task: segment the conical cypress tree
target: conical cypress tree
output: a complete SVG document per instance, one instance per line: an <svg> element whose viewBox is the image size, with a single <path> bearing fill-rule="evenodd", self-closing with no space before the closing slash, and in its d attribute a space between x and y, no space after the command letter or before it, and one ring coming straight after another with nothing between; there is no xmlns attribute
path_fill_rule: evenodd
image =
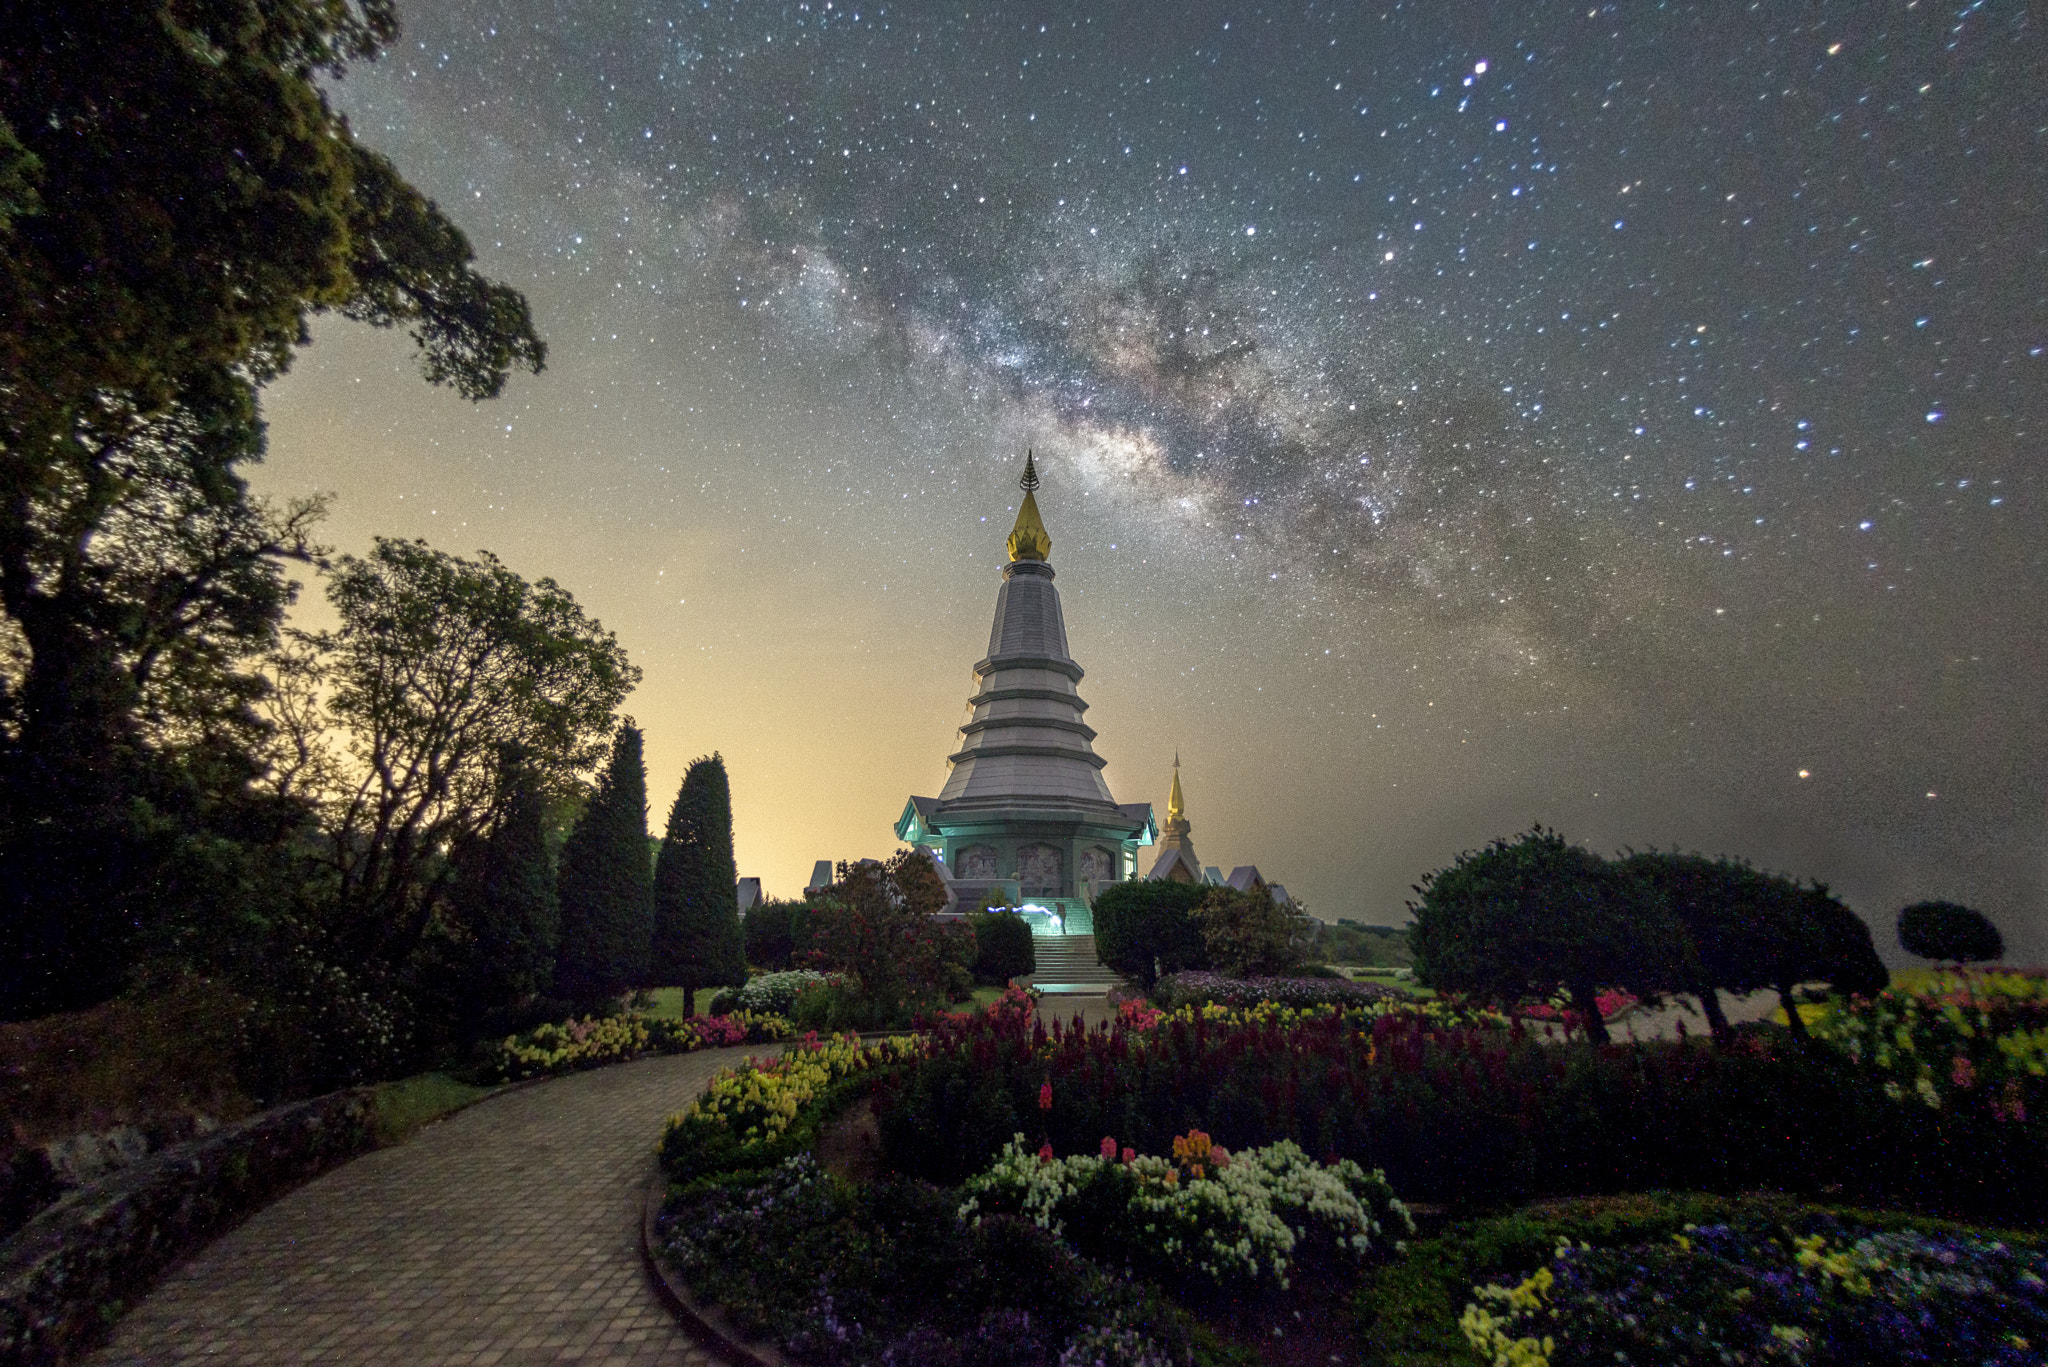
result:
<svg viewBox="0 0 2048 1367"><path fill-rule="evenodd" d="M729 780L721 755L716 754L691 763L671 810L656 869L655 908L655 971L662 983L684 988L686 1011L693 1012L697 988L745 981L744 943L737 908Z"/></svg>
<svg viewBox="0 0 2048 1367"><path fill-rule="evenodd" d="M618 731L610 763L563 850L558 885L561 914L561 935L554 990L585 1010L595 1009L646 982L653 914L653 894L646 828L646 782L641 731L627 718Z"/></svg>
<svg viewBox="0 0 2048 1367"><path fill-rule="evenodd" d="M500 780L506 794L505 814L497 828L458 861L461 870L454 897L457 911L472 936L469 1015L489 1027L495 1018L515 1015L520 1007L549 992L554 976L560 919L555 876L547 845L547 801L523 756L515 748L505 755Z"/></svg>

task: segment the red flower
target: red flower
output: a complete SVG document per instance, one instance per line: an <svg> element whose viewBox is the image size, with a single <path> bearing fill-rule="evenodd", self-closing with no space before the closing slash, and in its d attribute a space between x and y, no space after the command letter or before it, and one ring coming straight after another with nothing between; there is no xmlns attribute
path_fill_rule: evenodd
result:
<svg viewBox="0 0 2048 1367"><path fill-rule="evenodd" d="M1049 1111L1053 1104L1053 1094L1049 1079L1042 1085L1039 1097L1039 1106L1041 1110Z"/></svg>
<svg viewBox="0 0 2048 1367"><path fill-rule="evenodd" d="M1116 1159L1118 1147L1113 1137L1105 1136L1100 1145L1100 1157L1106 1161Z"/></svg>
<svg viewBox="0 0 2048 1367"><path fill-rule="evenodd" d="M1041 1163L1049 1163L1055 1160L1055 1154L1050 1142L1045 1142L1041 1147L1037 1155Z"/></svg>

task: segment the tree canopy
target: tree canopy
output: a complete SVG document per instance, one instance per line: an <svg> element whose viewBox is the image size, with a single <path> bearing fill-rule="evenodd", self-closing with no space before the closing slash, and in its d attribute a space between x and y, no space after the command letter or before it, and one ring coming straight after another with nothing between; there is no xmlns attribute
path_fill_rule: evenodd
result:
<svg viewBox="0 0 2048 1367"><path fill-rule="evenodd" d="M370 961L396 961L416 945L431 912L441 854L499 826L515 789L500 782L501 756L513 746L538 789L562 792L603 758L616 709L641 676L615 639L550 578L530 584L486 551L469 561L412 541L379 538L367 558L343 557L328 578L328 598L339 620L334 629L295 636L296 654L280 663L274 781L278 790L316 803L335 838L326 846L346 922L342 941L348 953Z"/></svg>
<svg viewBox="0 0 2048 1367"><path fill-rule="evenodd" d="M241 471L264 453L258 390L286 370L314 315L327 311L413 334L426 378L473 399L498 394L514 368L539 369L545 354L521 295L478 274L463 234L383 157L360 145L321 87L388 45L397 31L390 0L147 0L106 6L57 2L0 7L0 698L0 1015L85 1005L119 983L127 951L210 840L244 841L290 816L250 796L262 727L251 706L267 689L256 662L271 649L292 589L280 562L316 559L317 500L276 509L250 496Z"/></svg>
<svg viewBox="0 0 2048 1367"><path fill-rule="evenodd" d="M2003 938L1995 925L1980 911L1955 903L1937 900L1916 903L1903 908L1898 915L1896 930L1900 946L1918 957L1958 963L1995 960L2004 956Z"/></svg>
<svg viewBox="0 0 2048 1367"><path fill-rule="evenodd" d="M1429 986L1512 997L1549 994L1563 983L1593 1040L1607 1041L1595 994L1600 986L1621 986L1648 996L1680 987L1692 974L1690 945L1665 899L1602 858L1539 826L1511 841L1498 839L1480 851L1463 853L1451 866L1426 875L1409 907L1415 922L1410 934L1417 978Z"/></svg>

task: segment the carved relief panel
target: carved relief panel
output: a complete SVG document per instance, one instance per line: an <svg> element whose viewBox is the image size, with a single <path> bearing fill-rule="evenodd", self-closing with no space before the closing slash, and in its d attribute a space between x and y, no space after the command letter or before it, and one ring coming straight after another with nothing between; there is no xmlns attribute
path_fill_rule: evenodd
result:
<svg viewBox="0 0 2048 1367"><path fill-rule="evenodd" d="M1021 893L1026 896L1056 897L1062 894L1064 863L1062 851L1052 845L1028 845L1018 850L1018 877Z"/></svg>

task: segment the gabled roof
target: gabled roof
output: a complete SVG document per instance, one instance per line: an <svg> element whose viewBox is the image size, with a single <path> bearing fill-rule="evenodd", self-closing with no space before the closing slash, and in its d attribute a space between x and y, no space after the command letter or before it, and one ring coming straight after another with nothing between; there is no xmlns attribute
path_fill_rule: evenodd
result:
<svg viewBox="0 0 2048 1367"><path fill-rule="evenodd" d="M816 861L810 883L806 887L807 893L831 886L836 879L833 861L827 859Z"/></svg>
<svg viewBox="0 0 2048 1367"><path fill-rule="evenodd" d="M925 840L932 832L932 816L939 803L936 798L911 796L893 828L898 839L910 844L916 844Z"/></svg>
<svg viewBox="0 0 2048 1367"><path fill-rule="evenodd" d="M1149 802L1119 804L1119 811L1127 818L1136 823L1141 823L1143 828L1136 837L1138 845L1150 846L1156 841L1158 830L1153 809Z"/></svg>
<svg viewBox="0 0 2048 1367"><path fill-rule="evenodd" d="M1235 866L1225 883L1229 886L1240 891L1248 891L1256 887L1262 887L1266 884L1255 865Z"/></svg>
<svg viewBox="0 0 2048 1367"><path fill-rule="evenodd" d="M1224 880L1217 866L1207 866L1203 871L1202 881L1210 885L1217 886L1224 886Z"/></svg>
<svg viewBox="0 0 2048 1367"><path fill-rule="evenodd" d="M1187 881L1199 884L1205 882L1202 872L1182 847L1175 846L1164 849L1146 877L1148 881L1172 881L1176 868L1184 871Z"/></svg>

